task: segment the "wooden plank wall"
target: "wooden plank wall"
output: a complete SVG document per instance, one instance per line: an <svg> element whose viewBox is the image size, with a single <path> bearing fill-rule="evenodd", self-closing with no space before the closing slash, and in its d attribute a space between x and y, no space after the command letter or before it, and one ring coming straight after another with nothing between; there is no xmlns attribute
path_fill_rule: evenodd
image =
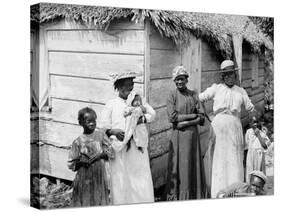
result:
<svg viewBox="0 0 281 212"><path fill-rule="evenodd" d="M82 133L82 129L77 122L77 114L79 109L87 106L91 107L97 112L98 118L98 127L100 122L99 118L104 104L117 95L108 76L112 73L119 73L127 69L136 71L140 76L136 79L135 88L141 92L144 92L144 23L135 23L125 19L112 23L106 31L98 30L94 28L90 28L65 21L53 24L43 25L45 36L45 47L47 50L47 69L39 71L47 71L49 75L51 91L50 94L50 99L52 110L51 114L43 114L49 119L41 119L38 127L32 123L32 127L40 129L40 137L36 139L36 135L32 138L33 144L37 139L45 144L39 148L44 158L48 154L51 162L45 165L50 167L41 171L52 176L65 179L72 180L74 175L68 172L66 164L67 152L65 149L69 147L74 139ZM50 152L60 152L61 156L58 157ZM44 159L40 159L40 163L44 163ZM54 150L49 151L51 145Z"/></svg>
<svg viewBox="0 0 281 212"><path fill-rule="evenodd" d="M255 55L249 51L249 46L245 44L243 44L243 48L242 49L243 53L242 62L242 85L244 89L246 89L247 92L252 102L255 106L258 111L263 112L264 110L264 71L265 66L264 61L264 55ZM247 121L248 115L243 107L243 109L241 113L241 119L244 127L248 124L248 119Z"/></svg>
<svg viewBox="0 0 281 212"><path fill-rule="evenodd" d="M175 88L174 82L172 80L172 70L178 65L184 65L190 74L188 86L190 89L200 91L201 83L201 40L191 36L189 45L182 45L180 50L171 39L161 37L161 36L155 27L151 26L150 35L150 66L149 99L149 103L153 106L156 111L156 120L150 126L150 155L152 159L151 162L153 181L156 188L164 184L165 184L165 179L167 168L167 159L172 129L171 130L172 125L168 120L166 102L167 96L170 90Z"/></svg>
<svg viewBox="0 0 281 212"><path fill-rule="evenodd" d="M36 68L35 64L36 60L36 55L35 57L36 52L35 48L36 42L36 30L31 30L30 35L30 82L32 82L32 74L32 70ZM30 106L32 106L32 95L30 95ZM31 90L32 88L32 83L31 84ZM32 90L31 91L32 93Z"/></svg>
<svg viewBox="0 0 281 212"><path fill-rule="evenodd" d="M219 57L217 54L217 52L212 49L208 43L203 40L202 43L202 60L201 79L201 92L203 92L203 91L214 83L220 83L221 78L220 75L219 71L220 67L220 62L221 62ZM212 101L209 101L205 103L206 110L209 115L212 111L212 107L213 105Z"/></svg>
<svg viewBox="0 0 281 212"><path fill-rule="evenodd" d="M174 83L172 81L172 71L175 66L181 64L181 56L179 51L175 48L175 44L169 39L162 37L154 26L150 25L150 34L149 38L150 42L150 75L148 101L155 110L156 112L156 118L154 122L150 124L150 143L149 150L150 148L151 165L154 187L157 188L164 184L167 168L167 154L169 147L169 142L171 135L171 124L169 123L166 108L166 101L169 90L174 87Z"/></svg>
<svg viewBox="0 0 281 212"><path fill-rule="evenodd" d="M150 126L151 141L151 156L155 157L164 153L158 150L160 146L164 146L168 147L167 138L167 131L171 130L171 125L168 120L166 109L166 101L168 92L174 87L174 83L172 81L172 71L175 66L181 64L181 56L179 52L175 47L174 43L169 39L161 37L161 36L155 27L151 25L150 40L150 80L149 85L150 89L149 96L148 100L151 105L156 111L156 119ZM163 147L162 151L166 151L168 149Z"/></svg>
<svg viewBox="0 0 281 212"><path fill-rule="evenodd" d="M30 83L31 94L30 97L30 105L35 107L37 105L34 103L38 103L39 91L38 93L39 87L39 80L37 79L38 75L36 71L37 70L39 69L39 30L34 29L38 26L33 26L33 28L31 28L30 35Z"/></svg>

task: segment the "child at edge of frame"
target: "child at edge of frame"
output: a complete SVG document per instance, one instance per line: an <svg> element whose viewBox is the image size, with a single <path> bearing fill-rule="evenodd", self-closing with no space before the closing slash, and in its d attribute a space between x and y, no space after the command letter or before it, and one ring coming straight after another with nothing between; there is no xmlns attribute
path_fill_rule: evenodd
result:
<svg viewBox="0 0 281 212"><path fill-rule="evenodd" d="M266 176L265 157L265 153L270 145L271 143L267 135L266 130L256 116L252 116L249 123L250 127L247 130L245 136L245 143L246 159L245 163L246 167L245 166L246 171L245 174L246 182L249 182L250 178L249 174L253 171L255 170L263 172Z"/></svg>
<svg viewBox="0 0 281 212"><path fill-rule="evenodd" d="M83 129L83 134L81 135L73 141L69 154L68 166L71 170L77 172L73 182L73 190L71 202L71 207L93 206L102 205L107 205L111 204L109 189L110 176L106 167L108 160L114 159L114 152L110 144L110 141L103 131L96 131L96 121L97 117L96 113L93 109L86 107L78 111L78 120L79 124Z"/></svg>

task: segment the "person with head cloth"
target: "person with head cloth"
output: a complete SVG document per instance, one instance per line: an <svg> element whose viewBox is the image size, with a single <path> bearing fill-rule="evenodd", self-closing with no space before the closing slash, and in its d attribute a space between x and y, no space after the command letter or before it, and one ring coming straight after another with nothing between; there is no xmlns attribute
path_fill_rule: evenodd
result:
<svg viewBox="0 0 281 212"><path fill-rule="evenodd" d="M198 129L198 124L203 124L204 118L200 113L199 102L196 92L187 88L187 84L189 75L184 66L176 66L173 71L173 80L176 86L169 94L167 100L167 111L169 120L173 125L173 129L172 133L169 153L167 178L165 195L167 200L180 200L205 198L207 190L206 187L206 182L204 173L203 160L201 154Z"/></svg>
<svg viewBox="0 0 281 212"><path fill-rule="evenodd" d="M237 197L250 196L254 196L265 195L264 186L266 183L267 178L263 172L256 170L255 170L250 173L250 178L249 182L246 183L240 182L235 183L219 191L217 195L218 198Z"/></svg>
<svg viewBox="0 0 281 212"><path fill-rule="evenodd" d="M126 204L150 202L154 201L153 185L150 167L147 147L143 148L143 151L139 151L133 136L127 139L123 139L128 136L125 134L126 128L126 116L124 116L125 109L128 107L127 100L134 87L134 82L133 80L136 76L136 72L128 71L119 74L111 75L115 89L118 93L117 97L107 102L102 112L101 119L101 128L105 129L106 133L111 139L112 143L111 145L115 152L115 160L110 161L111 177L111 195L113 204ZM152 122L155 117L155 111L150 105L145 102L142 102L143 111L142 112L142 116L138 119L137 124L142 124ZM130 143L130 148L126 148L129 141ZM143 137L147 139L149 137Z"/></svg>
<svg viewBox="0 0 281 212"><path fill-rule="evenodd" d="M213 158L211 188L211 195L214 199L220 190L236 182L242 182L244 178L243 159L243 151L244 147L243 134L240 118L241 106L244 105L246 110L250 112L255 112L254 106L248 96L245 90L235 84L237 76L236 71L239 69L235 67L233 60L226 60L221 63L222 84L214 84L199 95L199 99L202 103L208 100L213 100L213 112L215 116L212 121L212 126L214 130L216 138Z"/></svg>

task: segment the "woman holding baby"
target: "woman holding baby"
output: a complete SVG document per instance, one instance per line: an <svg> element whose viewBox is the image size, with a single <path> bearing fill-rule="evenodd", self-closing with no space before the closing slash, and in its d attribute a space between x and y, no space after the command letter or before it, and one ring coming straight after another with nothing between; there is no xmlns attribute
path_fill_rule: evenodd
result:
<svg viewBox="0 0 281 212"><path fill-rule="evenodd" d="M148 143L148 135L144 124L154 120L155 116L155 112L151 106L144 102L142 100L139 94L133 92L134 84L133 80L137 75L133 72L125 72L111 76L113 79L114 89L118 91L118 97L115 98L107 102L102 113L101 122L101 127L105 129L108 136L112 142L112 146L115 152L115 160L111 161L110 167L111 169L111 197L114 204L129 204L136 203L153 202L154 200L153 186L147 147Z"/></svg>

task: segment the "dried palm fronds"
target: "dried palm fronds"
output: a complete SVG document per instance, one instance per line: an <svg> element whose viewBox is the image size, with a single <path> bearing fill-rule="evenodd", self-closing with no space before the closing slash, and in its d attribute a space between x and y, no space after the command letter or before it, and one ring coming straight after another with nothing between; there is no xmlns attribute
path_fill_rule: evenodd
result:
<svg viewBox="0 0 281 212"><path fill-rule="evenodd" d="M69 186L63 183L58 183L60 184L52 183L48 178L44 177L40 179L38 177L34 177L32 180L31 195L31 205L37 208L44 209L60 208L64 208L70 206L71 199L72 193L72 188Z"/></svg>
<svg viewBox="0 0 281 212"><path fill-rule="evenodd" d="M157 10L104 7L76 5L41 3L36 5L31 6L31 21L42 24L62 19L68 19L88 26L106 29L112 20L123 18L130 18L130 20L137 22L142 21L148 17L155 26L161 35L170 38L177 44L188 43L189 41L190 33L198 37L202 37L218 50L224 58L231 57L233 52L230 36L240 35L244 40L250 44L253 52L260 53L263 46L269 50L273 50L273 43L271 39L263 33L255 23L248 16L217 14L187 12L171 11Z"/></svg>

